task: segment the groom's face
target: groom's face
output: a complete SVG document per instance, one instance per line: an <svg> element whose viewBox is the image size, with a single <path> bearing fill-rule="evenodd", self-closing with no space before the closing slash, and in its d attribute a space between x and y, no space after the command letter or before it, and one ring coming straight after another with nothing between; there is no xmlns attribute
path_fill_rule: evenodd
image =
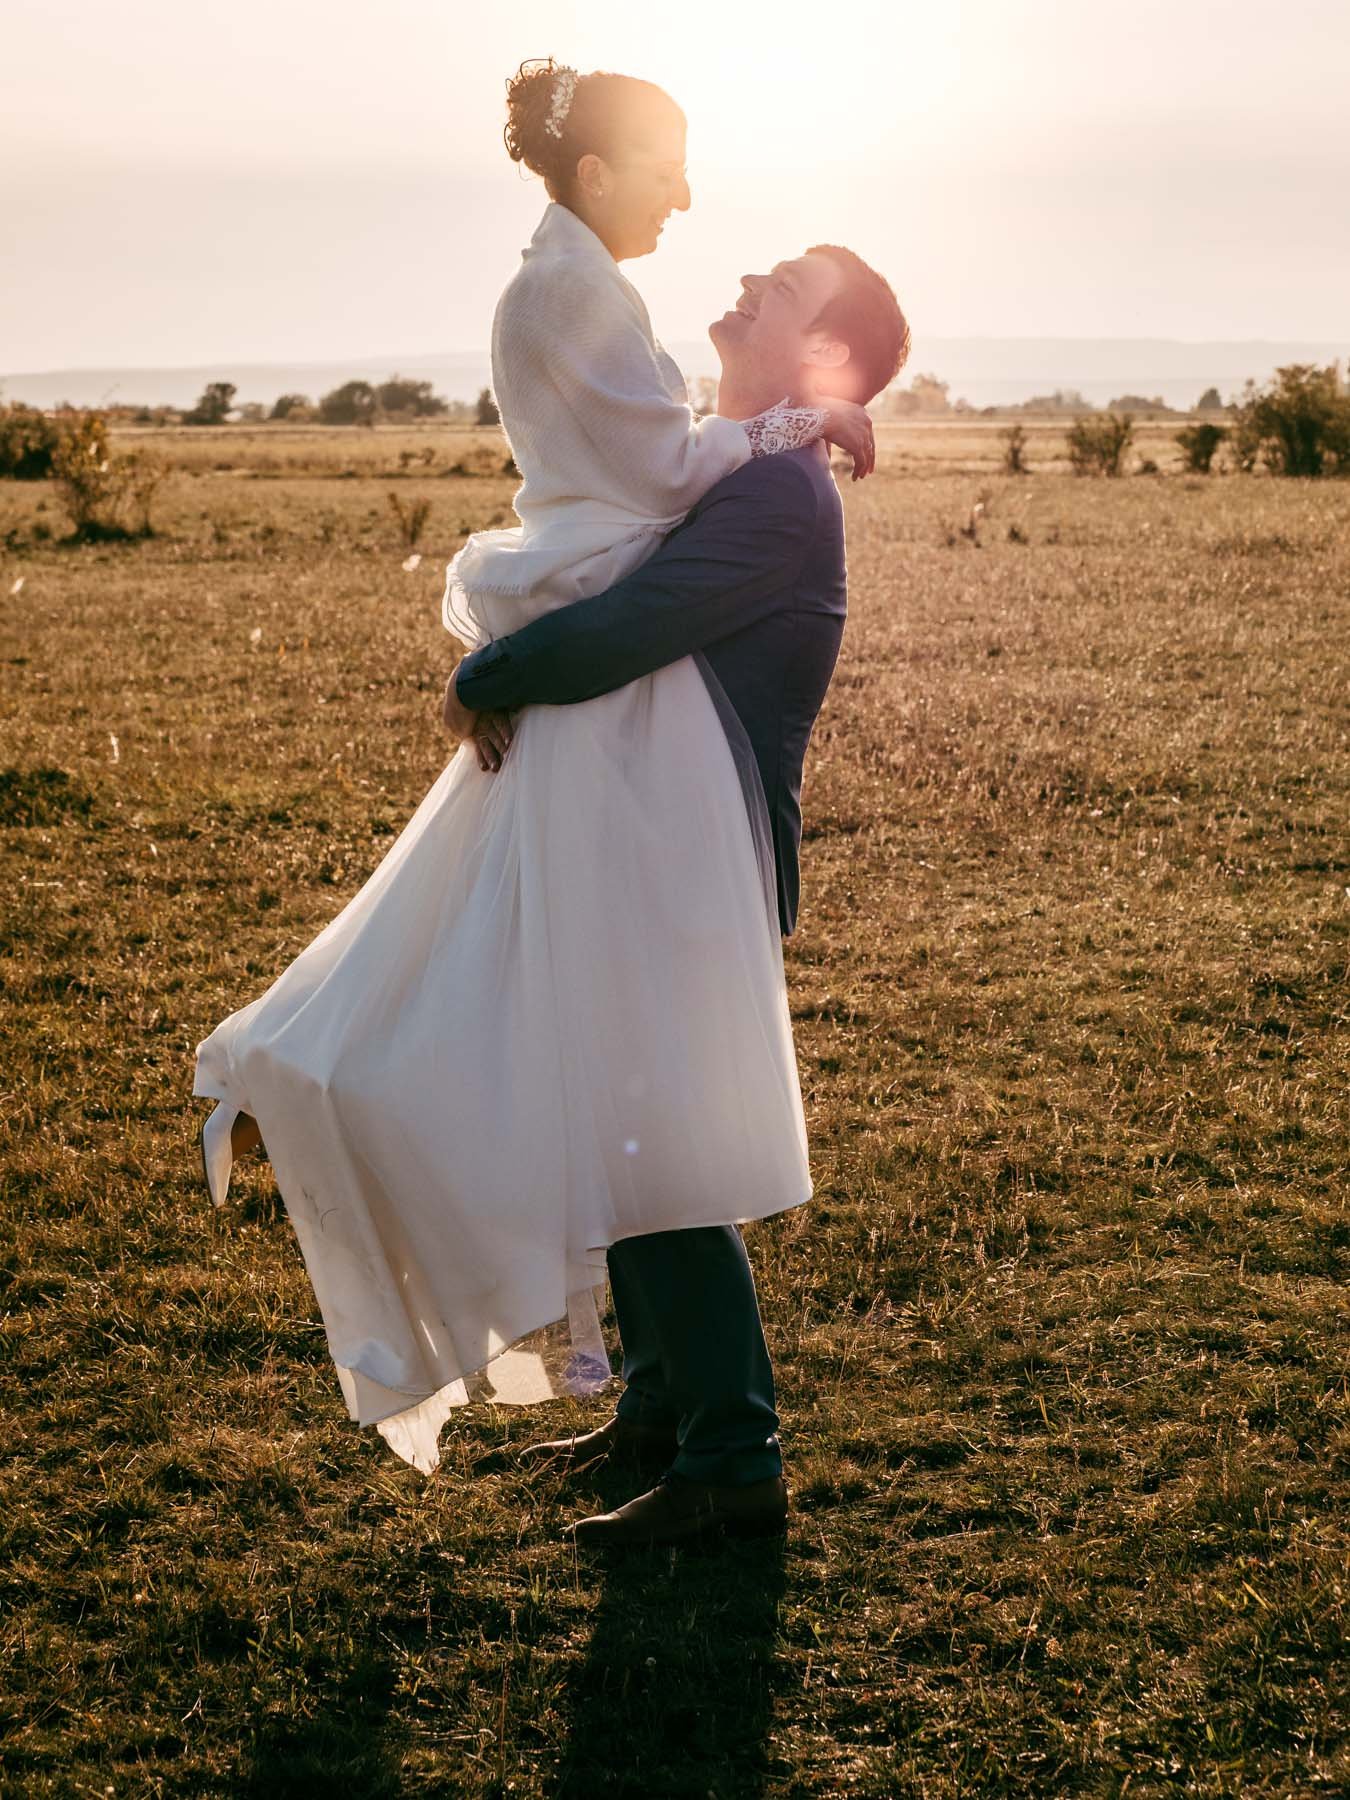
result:
<svg viewBox="0 0 1350 1800"><path fill-rule="evenodd" d="M726 370L742 379L781 381L784 392L803 395L830 392L829 369L838 365L840 347L813 324L846 279L840 265L831 257L809 254L776 264L767 274L745 274L741 279L741 293L736 305L710 326L710 336Z"/></svg>

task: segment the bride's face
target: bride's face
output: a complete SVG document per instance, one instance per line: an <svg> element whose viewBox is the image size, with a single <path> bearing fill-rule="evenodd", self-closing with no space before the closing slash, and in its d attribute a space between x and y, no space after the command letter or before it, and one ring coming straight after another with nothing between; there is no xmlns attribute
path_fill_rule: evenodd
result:
<svg viewBox="0 0 1350 1800"><path fill-rule="evenodd" d="M683 120L674 117L663 123L654 122L647 132L610 162L596 156L583 157L577 167L581 205L576 209L617 260L650 254L657 248L664 225L672 212L689 210L691 198L685 171L686 131Z"/></svg>

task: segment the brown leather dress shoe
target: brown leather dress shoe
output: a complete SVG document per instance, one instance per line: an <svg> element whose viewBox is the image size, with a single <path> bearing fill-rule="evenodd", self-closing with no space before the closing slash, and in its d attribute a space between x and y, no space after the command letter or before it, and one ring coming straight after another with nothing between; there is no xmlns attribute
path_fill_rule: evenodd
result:
<svg viewBox="0 0 1350 1800"><path fill-rule="evenodd" d="M613 1511L575 1521L567 1530L576 1543L657 1545L684 1541L719 1531L730 1537L780 1536L785 1530L788 1511L788 1489L782 1475L743 1485L702 1484L671 1473L664 1476L656 1487Z"/></svg>
<svg viewBox="0 0 1350 1800"><path fill-rule="evenodd" d="M670 1462L678 1452L678 1439L674 1428L629 1421L616 1414L599 1428L588 1433L525 1446L519 1453L519 1460L530 1466L562 1466L577 1468L589 1466L610 1456L629 1456L637 1461Z"/></svg>

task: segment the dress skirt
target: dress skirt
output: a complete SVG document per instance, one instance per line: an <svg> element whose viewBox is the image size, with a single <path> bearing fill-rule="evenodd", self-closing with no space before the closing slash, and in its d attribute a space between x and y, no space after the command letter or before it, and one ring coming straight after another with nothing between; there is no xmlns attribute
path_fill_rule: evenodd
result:
<svg viewBox="0 0 1350 1800"><path fill-rule="evenodd" d="M438 1434L453 1407L476 1395L511 1404L595 1391L611 1378L599 1317L608 1245L635 1234L756 1219L803 1203L811 1194L804 1120L788 1010L763 791L748 744L703 658L686 658L611 694L575 706L526 708L500 773L482 772L470 745L458 749L360 891L261 995L225 1019L198 1046L193 1093L229 1102L256 1118L312 1284L348 1413L424 1472L438 1465Z"/></svg>

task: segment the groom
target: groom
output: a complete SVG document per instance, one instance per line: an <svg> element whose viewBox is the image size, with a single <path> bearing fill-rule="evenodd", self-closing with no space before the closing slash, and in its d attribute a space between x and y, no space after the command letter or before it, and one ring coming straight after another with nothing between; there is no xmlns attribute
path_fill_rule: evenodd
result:
<svg viewBox="0 0 1350 1800"><path fill-rule="evenodd" d="M510 712L531 704L573 704L613 690L693 653L732 733L748 743L759 772L774 852L779 918L784 934L794 928L799 891L800 789L805 750L838 656L846 609L843 514L823 443L750 461L712 488L644 565L604 593L554 611L464 658L447 686L442 717L455 736L473 738L483 768L498 769L512 739ZM615 1510L575 1522L577 1541L667 1543L719 1528L740 1535L781 1532L788 1513L772 1373L748 1259L738 1227L725 1224L623 1238L607 1250L608 1273L623 1351L624 1389L612 1419L592 1433L531 1447L527 1457L582 1466L618 1450L668 1465L655 1487ZM709 329L722 366L717 412L736 419L752 418L787 395L802 405L833 397L865 404L894 379L908 352L909 330L888 284L855 254L837 246L818 246L762 276L744 276L738 303Z"/></svg>

